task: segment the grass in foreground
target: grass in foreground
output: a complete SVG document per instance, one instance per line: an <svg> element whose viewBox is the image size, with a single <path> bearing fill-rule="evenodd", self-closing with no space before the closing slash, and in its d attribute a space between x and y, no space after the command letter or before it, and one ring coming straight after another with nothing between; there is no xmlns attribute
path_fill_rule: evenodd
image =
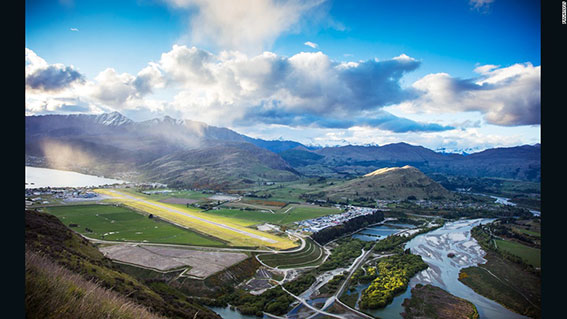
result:
<svg viewBox="0 0 567 319"><path fill-rule="evenodd" d="M206 237L195 232L155 219L151 219L130 209L119 206L95 204L91 205L55 206L44 209L49 213L59 218L65 225L78 232L84 235L92 238L116 241L129 241L178 244L210 246L225 246L225 244L210 237ZM71 227L73 224L79 226Z"/></svg>
<svg viewBox="0 0 567 319"><path fill-rule="evenodd" d="M101 318L144 319L164 318L151 313L148 309L128 300L114 291L104 288L92 281L87 281L77 274L33 252L26 251L25 257L26 273L25 279L26 294L25 298L26 318L75 318L96 319Z"/></svg>
<svg viewBox="0 0 567 319"><path fill-rule="evenodd" d="M185 299L180 299L168 294L159 293L148 288L144 283L121 271L92 244L72 231L53 215L29 210L25 210L25 237L26 251L32 251L48 258L59 265L79 275L86 280L93 280L106 289L110 289L133 301L169 318L220 318L207 308ZM84 318L80 316L74 316L70 318ZM42 313L40 319L46 315ZM32 290L26 289L26 293Z"/></svg>

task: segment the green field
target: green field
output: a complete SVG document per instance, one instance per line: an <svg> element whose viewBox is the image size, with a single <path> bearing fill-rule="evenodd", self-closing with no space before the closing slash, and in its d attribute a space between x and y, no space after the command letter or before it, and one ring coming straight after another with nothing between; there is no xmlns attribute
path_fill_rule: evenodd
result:
<svg viewBox="0 0 567 319"><path fill-rule="evenodd" d="M92 204L94 205L87 205L56 206L44 208L45 211L56 216L67 226L71 224L77 224L77 227L69 227L72 229L91 238L115 241L126 241L179 244L207 246L226 246L222 242L182 228L163 221L149 218L130 209L121 206ZM85 229L89 228L92 232Z"/></svg>
<svg viewBox="0 0 567 319"><path fill-rule="evenodd" d="M278 183L277 185L255 189L257 196L270 196L269 200L292 202L299 202L303 201L301 195L308 192L316 192L324 188L331 182L338 183L343 181L338 181L329 179L324 181L318 181L315 177L313 179L282 183Z"/></svg>
<svg viewBox="0 0 567 319"><path fill-rule="evenodd" d="M496 243L499 250L505 251L517 256L523 259L528 263L536 267L541 267L541 250L536 248L529 247L516 242L501 240L495 240Z"/></svg>
<svg viewBox="0 0 567 319"><path fill-rule="evenodd" d="M227 209L209 210L202 213L229 218L234 222L239 224L248 226L251 225L267 223L282 225L290 224L294 222L342 212L340 209L332 207L322 207L316 206L291 204L277 210L273 210L273 213L267 211L253 210Z"/></svg>
<svg viewBox="0 0 567 319"><path fill-rule="evenodd" d="M519 227L513 227L512 229L515 231L531 236L536 238L540 238L542 233L531 230L524 229Z"/></svg>
<svg viewBox="0 0 567 319"><path fill-rule="evenodd" d="M322 248L309 238L306 238L306 246L300 252L281 254L263 254L258 256L259 259L268 266L275 267L282 269L289 268L311 266L316 266L321 264L325 257L325 253Z"/></svg>
<svg viewBox="0 0 567 319"><path fill-rule="evenodd" d="M206 200L215 194L206 194L199 191L183 190L172 190L172 192L166 193L159 193L147 195L137 191L134 189L122 189L122 191L136 195L141 196L145 196L149 199L158 201L160 200L174 197L175 198L179 198L199 200ZM147 190L150 191L152 190Z"/></svg>
<svg viewBox="0 0 567 319"><path fill-rule="evenodd" d="M274 186L268 188L264 187L262 194L265 192L275 195L267 199L243 197L242 201L226 203L220 206L218 210L212 210L202 211L202 213L222 218L224 221L233 223L244 226L249 226L266 223L281 225L285 225L302 220L310 219L332 214L341 213L343 210L333 207L323 207L314 205L302 204L289 204L283 207L267 206L252 202L255 201L279 201L288 202L293 201L297 202L300 194L308 190L312 190L314 186L304 182L303 183L291 182L286 185ZM209 201L208 198L214 194L203 194L202 192L187 190L175 190L169 193L164 193L148 195L140 193L134 189L122 189L127 193L148 199L157 201L169 198L181 198L198 200L202 202ZM180 208L186 208L187 206L183 204L170 204L168 205ZM326 185L323 183L318 183L321 185ZM253 203L246 203L249 201Z"/></svg>

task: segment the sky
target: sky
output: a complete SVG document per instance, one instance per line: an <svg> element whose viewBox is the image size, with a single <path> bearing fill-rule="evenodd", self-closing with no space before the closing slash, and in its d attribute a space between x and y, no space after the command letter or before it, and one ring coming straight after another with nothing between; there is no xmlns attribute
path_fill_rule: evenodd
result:
<svg viewBox="0 0 567 319"><path fill-rule="evenodd" d="M27 1L25 18L26 92L25 115L119 112L137 122L163 116L200 121L211 125L231 128L240 133L259 138L293 140L309 145L380 145L402 142L448 152L470 152L493 148L539 143L541 121L540 2L517 0L346 1L330 0L243 0L239 1L163 0L82 1L76 0Z"/></svg>

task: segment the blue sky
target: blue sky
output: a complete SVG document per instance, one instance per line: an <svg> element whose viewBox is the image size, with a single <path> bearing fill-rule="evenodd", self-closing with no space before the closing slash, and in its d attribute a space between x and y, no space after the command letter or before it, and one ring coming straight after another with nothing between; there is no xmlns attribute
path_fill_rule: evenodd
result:
<svg viewBox="0 0 567 319"><path fill-rule="evenodd" d="M204 121L212 125L226 126L256 137L293 139L309 144L382 144L402 141L435 149L460 150L539 143L540 27L540 2L514 0L394 1L268 1L210 2L195 0L67 1L26 1L26 114L118 111L138 121L165 115Z"/></svg>

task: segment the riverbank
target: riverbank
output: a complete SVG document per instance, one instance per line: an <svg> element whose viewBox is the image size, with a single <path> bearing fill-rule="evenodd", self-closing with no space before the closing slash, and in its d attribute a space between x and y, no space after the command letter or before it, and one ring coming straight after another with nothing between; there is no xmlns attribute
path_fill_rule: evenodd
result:
<svg viewBox="0 0 567 319"><path fill-rule="evenodd" d="M491 240L487 240L481 235L491 236L483 231L481 227L472 232L474 237L482 246L486 253L485 257L486 263L472 267L463 268L459 274L459 281L466 285L479 294L494 300L508 308L518 313L534 318L541 318L541 278L538 271L532 271L524 264L514 262L500 254L498 251L487 245Z"/></svg>

